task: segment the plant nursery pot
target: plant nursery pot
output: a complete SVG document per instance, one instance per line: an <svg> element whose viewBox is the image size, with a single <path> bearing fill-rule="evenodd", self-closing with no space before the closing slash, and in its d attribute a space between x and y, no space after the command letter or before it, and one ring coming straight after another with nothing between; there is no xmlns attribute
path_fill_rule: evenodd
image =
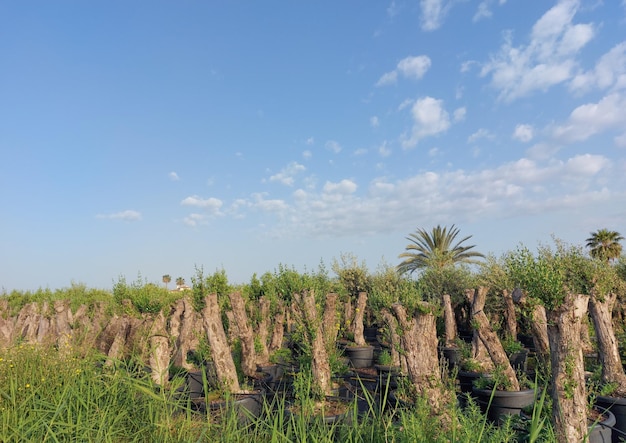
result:
<svg viewBox="0 0 626 443"><path fill-rule="evenodd" d="M626 398L621 397L597 396L595 401L595 405L605 410L607 410L613 414L616 421L614 427L612 435L612 441L616 443L620 441L626 440Z"/></svg>
<svg viewBox="0 0 626 443"><path fill-rule="evenodd" d="M204 371L199 370L188 372L186 379L187 389L190 398L194 399L204 397L205 393L204 389L203 372ZM216 375L212 373L211 368L207 368L205 372L206 381L209 388L215 388L218 384Z"/></svg>
<svg viewBox="0 0 626 443"><path fill-rule="evenodd" d="M398 366L385 365L381 365L377 364L375 366L378 376L378 382L379 386L383 388L396 389L398 386L398 377L400 376L401 368Z"/></svg>
<svg viewBox="0 0 626 443"><path fill-rule="evenodd" d="M331 425L341 422L350 422L352 418L352 410L350 402L343 398L332 396L327 396L324 401L319 410L313 411L309 419L314 421L319 420L324 424ZM285 419L287 420L290 414L298 418L302 413L298 410L297 405L293 404L287 406L285 413Z"/></svg>
<svg viewBox="0 0 626 443"><path fill-rule="evenodd" d="M486 389L478 389L474 388L473 393L476 397L478 403L482 410L492 422L499 422L501 416L512 415L520 415L522 410L535 402L535 389L529 389L518 391L505 391Z"/></svg>
<svg viewBox="0 0 626 443"><path fill-rule="evenodd" d="M529 351L528 349L524 349L517 352L512 353L509 357L509 362L510 360L511 365L516 372L526 372L527 368L527 359Z"/></svg>
<svg viewBox="0 0 626 443"><path fill-rule="evenodd" d="M594 407L599 412L603 415L601 421L592 421L588 426L589 431L586 442L590 443L607 443L624 441L624 436L619 437L620 432L615 432L616 416L610 411L604 408Z"/></svg>
<svg viewBox="0 0 626 443"><path fill-rule="evenodd" d="M270 380L267 381L266 386L262 386L263 388L271 390L275 390L277 385L282 378L284 371L284 366L277 364L268 364L266 365L257 365L257 370L264 373L269 374Z"/></svg>
<svg viewBox="0 0 626 443"><path fill-rule="evenodd" d="M462 355L461 349L457 347L443 347L440 349L440 353L447 363L448 367L450 371L454 370L460 363Z"/></svg>
<svg viewBox="0 0 626 443"><path fill-rule="evenodd" d="M216 399L204 398L194 400L195 410L206 413L212 417L218 417L233 411L236 413L239 424L243 426L252 422L261 415L263 410L264 398L264 393L261 389L248 392L230 394L230 397L226 399L221 397Z"/></svg>
<svg viewBox="0 0 626 443"><path fill-rule="evenodd" d="M461 393L466 394L472 394L474 381L482 377L489 377L490 375L479 372L469 371L458 371L457 376L457 380L459 381L459 385Z"/></svg>
<svg viewBox="0 0 626 443"><path fill-rule="evenodd" d="M373 360L374 346L349 346L344 349L344 352L346 356L350 361L351 366L355 368L366 368L372 366Z"/></svg>

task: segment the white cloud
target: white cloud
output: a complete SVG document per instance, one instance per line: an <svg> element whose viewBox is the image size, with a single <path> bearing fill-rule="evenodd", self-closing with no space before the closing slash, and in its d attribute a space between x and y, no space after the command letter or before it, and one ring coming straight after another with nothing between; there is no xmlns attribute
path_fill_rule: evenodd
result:
<svg viewBox="0 0 626 443"><path fill-rule="evenodd" d="M478 6L477 10L473 17L473 22L475 22L479 21L484 18L488 18L492 17L493 14L489 8L489 3L491 3L487 0L483 0Z"/></svg>
<svg viewBox="0 0 626 443"><path fill-rule="evenodd" d="M586 92L594 88L604 89L613 88L626 88L626 41L615 46L598 60L594 69L586 72L581 72L573 78L570 84L570 90L580 93Z"/></svg>
<svg viewBox="0 0 626 443"><path fill-rule="evenodd" d="M534 136L534 130L532 126L527 124L518 124L515 128L512 138L520 141L525 143L531 141Z"/></svg>
<svg viewBox="0 0 626 443"><path fill-rule="evenodd" d="M211 197L207 199L204 199L198 196L194 195L185 198L181 201L181 205L186 206L192 206L201 208L207 210L211 213L216 215L220 213L220 209L224 203L222 201L216 198Z"/></svg>
<svg viewBox="0 0 626 443"><path fill-rule="evenodd" d="M421 28L425 31L432 31L438 29L441 25L443 20L447 14L453 2L444 0L420 0L421 16Z"/></svg>
<svg viewBox="0 0 626 443"><path fill-rule="evenodd" d="M576 142L583 141L594 135L610 129L616 129L623 128L626 124L626 114L623 109L626 109L626 97L618 93L612 93L602 98L599 102L585 104L578 107L572 111L567 122L554 128L552 134L555 139L562 142Z"/></svg>
<svg viewBox="0 0 626 443"><path fill-rule="evenodd" d="M304 166L296 162L292 162L289 164L278 173L270 176L269 181L274 182L276 181L288 186L293 186L295 177L298 173L307 170Z"/></svg>
<svg viewBox="0 0 626 443"><path fill-rule="evenodd" d="M397 82L397 71L393 71L389 72L382 75L378 81L377 80L376 86L385 86L389 85L394 84Z"/></svg>
<svg viewBox="0 0 626 443"><path fill-rule="evenodd" d="M309 145L313 145L315 142L313 137L309 137L306 141L306 144Z"/></svg>
<svg viewBox="0 0 626 443"><path fill-rule="evenodd" d="M142 219L141 213L137 211L133 210L126 210L120 212L108 214L100 214L95 217L105 219L117 220L130 221L138 221Z"/></svg>
<svg viewBox="0 0 626 443"><path fill-rule="evenodd" d="M172 181L178 181L179 179L179 177L177 173L172 171L172 172L169 173L168 176Z"/></svg>
<svg viewBox="0 0 626 443"><path fill-rule="evenodd" d="M391 155L392 151L388 146L387 140L379 146L378 151L379 155L384 158L385 157L387 157Z"/></svg>
<svg viewBox="0 0 626 443"><path fill-rule="evenodd" d="M323 189L325 193L346 194L350 194L355 192L357 188L356 183L351 180L344 179L339 182L335 183L327 181L324 186Z"/></svg>
<svg viewBox="0 0 626 443"><path fill-rule="evenodd" d="M307 160L311 158L312 158L312 152L309 150L304 150L302 154L303 158Z"/></svg>
<svg viewBox="0 0 626 443"><path fill-rule="evenodd" d="M183 223L187 224L186 225L194 227L200 224L207 224L206 220L206 216L201 214L196 213L192 213L183 219Z"/></svg>
<svg viewBox="0 0 626 443"><path fill-rule="evenodd" d="M618 147L622 148L626 148L626 133L622 133L624 134L619 135L614 138L615 145Z"/></svg>
<svg viewBox="0 0 626 443"><path fill-rule="evenodd" d="M370 118L370 125L375 128L379 126L380 122L379 123L379 119L377 116L373 116L371 117Z"/></svg>
<svg viewBox="0 0 626 443"><path fill-rule="evenodd" d="M480 128L480 129L472 134L468 137L468 143L473 143L481 139L493 140L495 137L495 135L491 133L486 129L484 128Z"/></svg>
<svg viewBox="0 0 626 443"><path fill-rule="evenodd" d="M376 86L384 86L396 83L399 75L401 75L406 78L417 80L421 79L431 66L431 60L428 56L422 55L420 56L410 56L403 59L397 64L397 68L393 71L383 74L376 84Z"/></svg>
<svg viewBox="0 0 626 443"><path fill-rule="evenodd" d="M358 148L360 149L356 149L353 153L354 156L361 156L367 154L368 150L369 149L363 148Z"/></svg>
<svg viewBox="0 0 626 443"><path fill-rule="evenodd" d="M420 140L429 136L433 136L446 131L451 126L449 114L443 107L443 101L429 97L424 97L415 102L411 110L413 121L413 125L410 136L402 141L402 145L404 149L409 149L415 147Z"/></svg>
<svg viewBox="0 0 626 443"><path fill-rule="evenodd" d="M553 86L571 79L577 64L576 55L594 36L594 27L590 24L573 24L572 21L579 7L579 0L562 0L549 10L534 24L528 45L517 47L513 46L510 32L505 35L505 41L498 54L492 56L491 60L483 65L481 76L491 75L491 85L500 91L499 99L507 101L511 101L538 91L545 91Z"/></svg>
<svg viewBox="0 0 626 443"><path fill-rule="evenodd" d="M453 117L455 122L459 122L464 120L466 116L467 112L466 108L465 107L461 107L456 109L453 113Z"/></svg>
<svg viewBox="0 0 626 443"><path fill-rule="evenodd" d="M341 152L342 148L340 144L336 141L332 140L330 140L326 142L325 147L329 150L336 154L340 152Z"/></svg>

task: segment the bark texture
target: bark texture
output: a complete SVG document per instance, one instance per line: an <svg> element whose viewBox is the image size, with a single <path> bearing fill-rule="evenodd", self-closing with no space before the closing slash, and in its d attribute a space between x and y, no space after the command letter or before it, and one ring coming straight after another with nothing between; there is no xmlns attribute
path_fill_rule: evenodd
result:
<svg viewBox="0 0 626 443"><path fill-rule="evenodd" d="M268 342L269 334L268 323L270 320L270 300L263 296L258 301L258 305L260 317L257 327L256 332L259 342L259 349L257 352L257 364L263 365L269 363L269 351Z"/></svg>
<svg viewBox="0 0 626 443"><path fill-rule="evenodd" d="M523 306L528 313L526 316L528 322L529 322L538 363L543 372L547 374L550 372L551 359L550 352L550 345L548 336L547 317L546 311L544 306L535 302L530 302L525 292L518 288L513 291L512 296L514 302Z"/></svg>
<svg viewBox="0 0 626 443"><path fill-rule="evenodd" d="M581 442L587 433L587 399L585 385L583 357L581 348L580 331L583 317L587 311L589 296L568 293L563 304L556 309L547 311L548 327L548 334L550 346L552 374L551 383L551 394L553 405L552 415L557 441L561 443L572 442Z"/></svg>
<svg viewBox="0 0 626 443"><path fill-rule="evenodd" d="M313 292L306 293L299 297L301 306L300 310L307 338L311 347L312 359L312 371L313 379L321 393L328 395L332 394L331 372L328 355L325 345L321 317L318 313Z"/></svg>
<svg viewBox="0 0 626 443"><path fill-rule="evenodd" d="M323 324L324 338L327 348L334 345L337 339L339 328L337 309L338 294L334 293L328 293L325 298L325 304L323 318Z"/></svg>
<svg viewBox="0 0 626 443"><path fill-rule="evenodd" d="M253 329L250 327L243 298L240 292L234 292L229 295L233 315L237 328L239 337L242 347L242 359L241 364L243 373L251 378L255 375L257 366L257 358L255 348Z"/></svg>
<svg viewBox="0 0 626 443"><path fill-rule="evenodd" d="M401 370L406 374L407 368L406 358L399 351L401 348L401 339L398 333L398 323L396 319L390 311L385 308L380 311L383 319L387 325L390 336L390 352L393 366L400 366Z"/></svg>
<svg viewBox="0 0 626 443"><path fill-rule="evenodd" d="M467 299L471 301L471 316L475 327L475 331L486 349L494 365L501 369L508 382L508 390L515 391L519 391L520 387L518 379L506 353L496 333L493 329L488 319L483 310L485 305L488 288L484 287L479 287L471 295L471 291L466 292Z"/></svg>
<svg viewBox="0 0 626 443"><path fill-rule="evenodd" d="M407 364L407 375L418 393L428 399L433 409L434 414L440 413L449 399L443 386L439 364L438 347L438 342L436 330L436 318L433 312L433 307L423 302L410 318L402 304L396 303L391 306L402 332L400 339L402 348Z"/></svg>
<svg viewBox="0 0 626 443"><path fill-rule="evenodd" d="M612 323L612 312L617 297L616 294L609 294L604 297L599 297L592 293L589 304L589 309L596 333L599 356L602 367L601 379L603 383L612 383L616 384L616 393L611 395L626 397L626 375L622 366L618 343Z"/></svg>
<svg viewBox="0 0 626 443"><path fill-rule="evenodd" d="M445 341L445 346L450 347L456 345L457 332L457 328L454 311L452 305L451 296L448 294L442 294L443 317L444 321Z"/></svg>
<svg viewBox="0 0 626 443"><path fill-rule="evenodd" d="M511 292L506 289L502 291L502 295L505 303L505 333L510 337L517 340L517 322L515 306Z"/></svg>
<svg viewBox="0 0 626 443"><path fill-rule="evenodd" d="M238 392L240 389L235 366L221 317L216 293L205 296L205 307L202 312L203 325L211 348L212 357L217 377L222 387L232 392Z"/></svg>

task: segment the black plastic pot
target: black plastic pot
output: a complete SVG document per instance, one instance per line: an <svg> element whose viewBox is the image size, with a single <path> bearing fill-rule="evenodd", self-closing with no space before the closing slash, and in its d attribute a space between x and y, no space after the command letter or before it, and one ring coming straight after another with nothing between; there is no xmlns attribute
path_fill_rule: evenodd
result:
<svg viewBox="0 0 626 443"><path fill-rule="evenodd" d="M522 410L527 407L532 405L535 401L535 389L530 389L515 391L505 391L485 389L478 389L474 388L473 392L482 411L487 414L488 419L494 422L499 422L502 416L513 415L520 415Z"/></svg>
<svg viewBox="0 0 626 443"><path fill-rule="evenodd" d="M373 363L374 347L369 345L367 346L349 346L344 349L344 352L346 356L350 361L351 366L355 368L364 368L371 367Z"/></svg>
<svg viewBox="0 0 626 443"><path fill-rule="evenodd" d="M446 361L449 369L451 371L453 370L460 364L462 356L462 352L460 348L456 347L443 347L439 349L442 356Z"/></svg>
<svg viewBox="0 0 626 443"><path fill-rule="evenodd" d="M623 441L623 437L620 438L619 433L614 431L613 427L616 425L616 418L613 413L603 408L597 408L603 415L604 419L598 422L590 423L588 427L589 431L587 438L587 443L607 443Z"/></svg>
<svg viewBox="0 0 626 443"><path fill-rule="evenodd" d="M518 372L526 372L527 368L527 358L529 353L528 349L524 349L513 353L509 356L509 360L514 370Z"/></svg>
<svg viewBox="0 0 626 443"><path fill-rule="evenodd" d="M626 398L619 397L597 396L596 398L595 405L611 412L614 416L616 421L614 427L612 441L616 443L620 441L626 440Z"/></svg>

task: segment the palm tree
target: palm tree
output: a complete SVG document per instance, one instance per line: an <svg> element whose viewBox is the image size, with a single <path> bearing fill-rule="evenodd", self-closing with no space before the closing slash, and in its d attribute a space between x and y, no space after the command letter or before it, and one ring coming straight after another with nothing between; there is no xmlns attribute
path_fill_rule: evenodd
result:
<svg viewBox="0 0 626 443"><path fill-rule="evenodd" d="M620 257L622 250L622 246L619 242L625 239L616 231L611 231L607 229L600 229L596 232L592 232L590 237L585 241L587 242L586 246L590 248L590 252L591 256L607 262L607 263Z"/></svg>
<svg viewBox="0 0 626 443"><path fill-rule="evenodd" d="M167 274L165 275L163 275L162 280L166 287L166 290L168 285L171 281L171 276Z"/></svg>
<svg viewBox="0 0 626 443"><path fill-rule="evenodd" d="M181 286L185 285L185 279L183 277L179 277L176 279L176 283L177 287L181 287Z"/></svg>
<svg viewBox="0 0 626 443"><path fill-rule="evenodd" d="M407 245L404 252L398 256L405 259L396 267L399 273L412 273L417 270L428 268L440 269L448 266L452 266L458 263L465 263L469 264L479 262L474 258L483 258L484 255L475 251L470 251L475 245L467 246L461 245L466 241L472 237L468 236L455 243L458 234L460 230L453 225L449 228L438 225L429 232L423 229L419 229L405 238L412 243Z"/></svg>

